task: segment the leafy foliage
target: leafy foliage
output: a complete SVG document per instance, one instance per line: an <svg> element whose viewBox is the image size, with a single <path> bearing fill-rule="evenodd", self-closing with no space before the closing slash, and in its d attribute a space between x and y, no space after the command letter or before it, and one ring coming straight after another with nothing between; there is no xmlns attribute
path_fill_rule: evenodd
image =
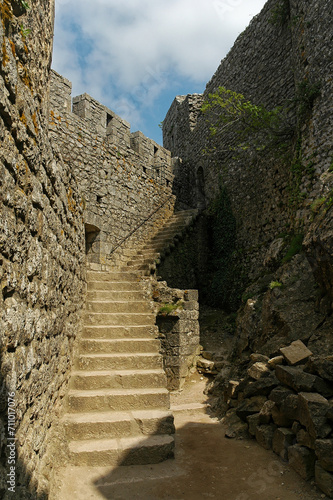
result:
<svg viewBox="0 0 333 500"><path fill-rule="evenodd" d="M283 117L283 110L280 106L270 111L263 106L253 104L242 95L224 87L219 87L217 93L210 93L202 106L201 111L208 116L209 129L211 137L218 138L230 130L238 135L238 140L236 145L229 145L228 150L232 150L245 151L251 149L258 151L264 150L268 144L279 142L291 133L290 127L286 127L285 121Z"/></svg>
<svg viewBox="0 0 333 500"><path fill-rule="evenodd" d="M282 260L282 264L290 261L294 256L302 251L302 247L304 236L303 234L295 234L291 239L289 247L286 254Z"/></svg>

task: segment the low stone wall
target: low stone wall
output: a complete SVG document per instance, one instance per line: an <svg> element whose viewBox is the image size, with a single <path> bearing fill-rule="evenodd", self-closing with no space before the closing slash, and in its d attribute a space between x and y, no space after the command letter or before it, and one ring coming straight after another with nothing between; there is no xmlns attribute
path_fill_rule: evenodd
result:
<svg viewBox="0 0 333 500"><path fill-rule="evenodd" d="M266 449L272 449L307 481L315 478L316 485L329 497L333 497L333 356L313 356L311 351L299 340L280 350L280 355L270 358L261 354L253 353L244 378L230 381L218 389L218 376L211 392L219 391L224 387L223 396L218 404L219 410L227 411L222 421L228 425L226 436L230 438L252 436Z"/></svg>
<svg viewBox="0 0 333 500"><path fill-rule="evenodd" d="M50 136L61 152L64 161L73 171L78 180L84 206L84 221L86 225L88 262L97 265L114 264L123 259L123 252L126 247L140 248L149 234L150 238L173 213L175 198L172 193L172 184L173 178L170 152L146 137L140 132L130 133L130 125L110 110L86 94L73 98L73 113L71 109L71 83L52 70L51 75L50 117Z"/></svg>
<svg viewBox="0 0 333 500"><path fill-rule="evenodd" d="M169 288L165 282L160 282L152 281L150 284L150 294L153 298L157 316L156 323L159 329L159 337L161 344L164 363L164 367L167 377L167 386L169 390L177 390L181 389L188 375L196 370L196 362L201 348L199 344L200 340L199 329L199 311L198 294L197 290L182 290Z"/></svg>

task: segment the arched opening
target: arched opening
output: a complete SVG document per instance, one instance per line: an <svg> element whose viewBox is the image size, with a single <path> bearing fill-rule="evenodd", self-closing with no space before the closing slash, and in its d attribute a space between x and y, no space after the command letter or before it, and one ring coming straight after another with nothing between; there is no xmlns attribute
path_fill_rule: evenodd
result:
<svg viewBox="0 0 333 500"><path fill-rule="evenodd" d="M86 254L87 262L94 263L100 263L100 229L92 224L85 224L85 234L86 250Z"/></svg>

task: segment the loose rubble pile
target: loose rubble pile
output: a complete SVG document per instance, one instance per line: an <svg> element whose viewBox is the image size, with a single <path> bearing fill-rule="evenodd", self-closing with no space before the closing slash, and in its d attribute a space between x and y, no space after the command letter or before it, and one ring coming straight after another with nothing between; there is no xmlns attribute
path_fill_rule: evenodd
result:
<svg viewBox="0 0 333 500"><path fill-rule="evenodd" d="M280 355L272 358L259 354L252 354L244 379L224 381L222 377L217 376L209 391L213 395L224 393L219 399L216 407L224 413L223 422L227 424L226 438L244 438L252 435L265 449L271 449L284 460L288 460L291 467L307 480L314 478L317 486L329 497L333 499L333 356L314 356L301 340L296 340L286 347L280 349Z"/></svg>

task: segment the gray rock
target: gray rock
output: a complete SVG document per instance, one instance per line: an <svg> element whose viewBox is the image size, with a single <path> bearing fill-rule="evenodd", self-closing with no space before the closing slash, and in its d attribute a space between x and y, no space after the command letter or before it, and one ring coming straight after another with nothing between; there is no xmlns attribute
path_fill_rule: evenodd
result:
<svg viewBox="0 0 333 500"><path fill-rule="evenodd" d="M272 447L274 452L280 456L284 460L288 460L288 448L294 444L295 440L295 434L289 428L280 427L275 430L273 437Z"/></svg>
<svg viewBox="0 0 333 500"><path fill-rule="evenodd" d="M269 372L269 369L267 363L259 362L255 362L247 371L247 375L256 380L259 380L263 375L264 374Z"/></svg>
<svg viewBox="0 0 333 500"><path fill-rule="evenodd" d="M288 448L288 458L290 466L304 479L307 480L311 479L315 473L315 460L316 460L314 451L310 450L306 447L302 446L296 444Z"/></svg>
<svg viewBox="0 0 333 500"><path fill-rule="evenodd" d="M264 404L259 413L259 423L262 424L269 424L272 418L272 411L276 405L273 401L272 401L267 400Z"/></svg>
<svg viewBox="0 0 333 500"><path fill-rule="evenodd" d="M276 427L274 424L268 425L263 424L265 425L261 425L257 426L255 436L257 441L263 448L267 449L271 449L272 447L273 438Z"/></svg>
<svg viewBox="0 0 333 500"><path fill-rule="evenodd" d="M333 472L333 439L321 439L315 441L315 452L319 462L320 466L324 469L328 471Z"/></svg>
<svg viewBox="0 0 333 500"><path fill-rule="evenodd" d="M322 468L319 462L316 462L315 467L315 480L317 485L329 498L333 498L333 474L327 471Z"/></svg>
<svg viewBox="0 0 333 500"><path fill-rule="evenodd" d="M322 394L327 397L330 397L333 393L333 387L318 376L303 371L303 369L299 367L295 367L278 365L275 370L276 375L280 382L289 387L293 389L297 392L305 391L306 392L318 392Z"/></svg>
<svg viewBox="0 0 333 500"><path fill-rule="evenodd" d="M248 416L257 413L261 412L260 411L267 399L263 396L257 396L245 400L240 404L236 410L236 413L239 418L241 418L245 423Z"/></svg>
<svg viewBox="0 0 333 500"><path fill-rule="evenodd" d="M248 430L250 435L255 436L256 434L256 429L259 424L259 413L255 413L257 414L249 415L247 418L248 426Z"/></svg>
<svg viewBox="0 0 333 500"><path fill-rule="evenodd" d="M324 397L316 393L305 393L303 392L298 395L298 419L302 425L304 425L312 438L326 438L330 433L333 427L328 422L326 415L329 408L329 403Z"/></svg>
<svg viewBox="0 0 333 500"><path fill-rule="evenodd" d="M297 340L293 342L287 347L279 349L282 354L289 365L296 365L304 362L313 354L305 345L301 340Z"/></svg>
<svg viewBox="0 0 333 500"><path fill-rule="evenodd" d="M279 383L279 382L274 373L269 372L269 374L263 376L258 380L252 383L247 385L244 389L244 397L250 397L260 395L266 395L270 393Z"/></svg>

